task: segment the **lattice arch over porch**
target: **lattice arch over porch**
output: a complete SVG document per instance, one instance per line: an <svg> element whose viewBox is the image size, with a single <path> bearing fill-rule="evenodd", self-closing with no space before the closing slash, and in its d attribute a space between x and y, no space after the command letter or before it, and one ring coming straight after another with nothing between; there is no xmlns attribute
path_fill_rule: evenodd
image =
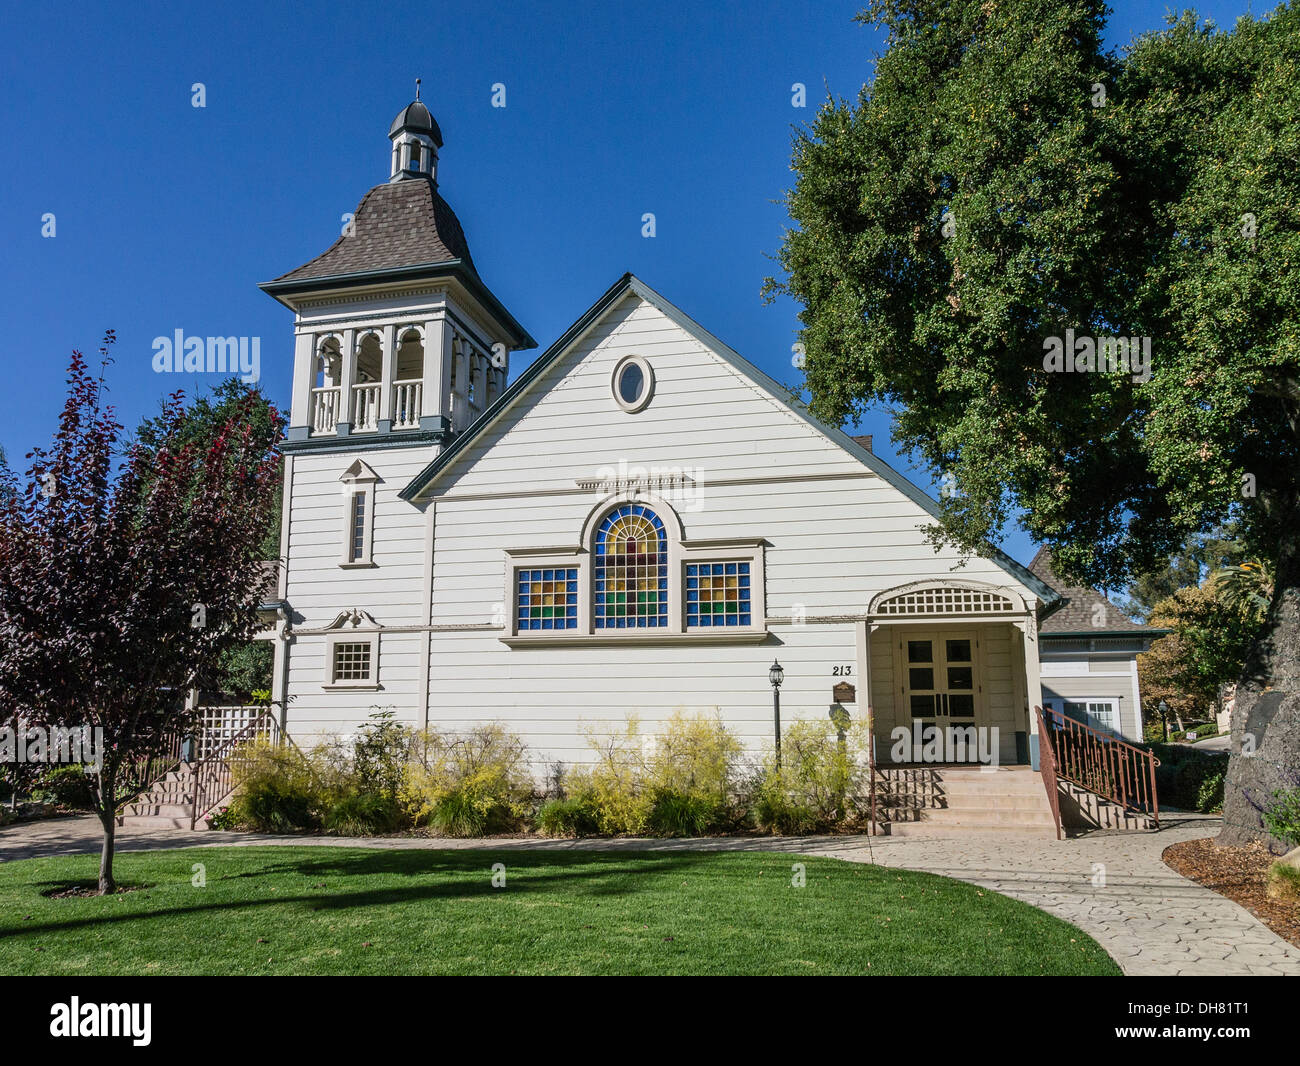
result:
<svg viewBox="0 0 1300 1066"><path fill-rule="evenodd" d="M884 595L873 605L872 614L881 617L925 617L1002 615L1021 612L1025 609L1006 595L996 590L954 586L913 587Z"/></svg>

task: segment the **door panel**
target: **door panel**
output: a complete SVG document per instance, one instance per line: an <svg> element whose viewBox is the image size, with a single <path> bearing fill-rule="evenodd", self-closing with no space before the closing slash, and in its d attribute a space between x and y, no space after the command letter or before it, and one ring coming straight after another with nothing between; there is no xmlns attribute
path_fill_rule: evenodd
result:
<svg viewBox="0 0 1300 1066"><path fill-rule="evenodd" d="M926 725L968 726L977 724L982 703L982 687L979 680L978 641L975 631L937 630L904 634L900 641L900 657L903 661L903 697L911 719Z"/></svg>

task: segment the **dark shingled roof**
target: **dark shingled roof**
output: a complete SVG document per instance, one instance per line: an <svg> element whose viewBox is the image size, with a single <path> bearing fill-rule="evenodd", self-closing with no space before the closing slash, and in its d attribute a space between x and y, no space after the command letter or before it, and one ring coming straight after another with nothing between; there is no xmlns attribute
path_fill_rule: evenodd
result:
<svg viewBox="0 0 1300 1066"><path fill-rule="evenodd" d="M1029 571L1056 590L1062 596L1061 605L1043 617L1041 628L1044 633L1083 633L1094 634L1100 631L1131 631L1135 633L1160 632L1149 627L1133 622L1099 592L1087 587L1067 585L1055 572L1052 556L1048 548L1042 546L1028 566ZM1094 609L1097 604L1102 604L1104 622L1094 625Z"/></svg>
<svg viewBox="0 0 1300 1066"><path fill-rule="evenodd" d="M356 210L351 233L341 236L327 251L274 281L279 282L338 276L377 270L461 261L476 274L463 230L451 207L443 200L430 180L417 177L378 185L367 193Z"/></svg>
<svg viewBox="0 0 1300 1066"><path fill-rule="evenodd" d="M852 436L851 439L869 452L873 452L872 443L872 435L859 435L857 436Z"/></svg>
<svg viewBox="0 0 1300 1066"><path fill-rule="evenodd" d="M439 148L444 145L439 127L425 105L417 100L408 105L393 120L389 133L390 138L402 130L429 134Z"/></svg>

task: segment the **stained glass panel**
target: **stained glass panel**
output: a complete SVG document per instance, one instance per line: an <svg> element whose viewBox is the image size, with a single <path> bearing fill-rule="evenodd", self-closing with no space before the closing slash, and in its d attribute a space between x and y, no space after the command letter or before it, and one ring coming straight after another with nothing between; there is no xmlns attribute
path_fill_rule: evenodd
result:
<svg viewBox="0 0 1300 1066"><path fill-rule="evenodd" d="M635 628L666 627L668 623L668 579L667 538L663 522L653 510L641 504L626 504L612 510L602 522L596 534L593 579L593 616L596 628Z"/></svg>
<svg viewBox="0 0 1300 1066"><path fill-rule="evenodd" d="M749 626L752 620L750 563L746 562L688 564L686 568L686 619L688 627Z"/></svg>
<svg viewBox="0 0 1300 1066"><path fill-rule="evenodd" d="M517 599L517 628L519 632L540 630L575 629L578 623L578 568L538 568L516 570Z"/></svg>

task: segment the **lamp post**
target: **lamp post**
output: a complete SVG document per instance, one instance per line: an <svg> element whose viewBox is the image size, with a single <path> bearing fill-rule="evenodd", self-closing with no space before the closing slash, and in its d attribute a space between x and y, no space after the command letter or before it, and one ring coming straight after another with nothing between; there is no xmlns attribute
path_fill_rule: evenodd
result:
<svg viewBox="0 0 1300 1066"><path fill-rule="evenodd" d="M1165 700L1162 699L1158 705L1158 709L1161 716L1162 722L1163 737L1164 741L1168 742L1168 721L1167 717L1168 711L1168 706Z"/></svg>
<svg viewBox="0 0 1300 1066"><path fill-rule="evenodd" d="M779 662L775 660L769 671L769 679L773 688L774 721L775 741L775 756L777 770L781 769L781 736L779 691L784 678L784 671Z"/></svg>

